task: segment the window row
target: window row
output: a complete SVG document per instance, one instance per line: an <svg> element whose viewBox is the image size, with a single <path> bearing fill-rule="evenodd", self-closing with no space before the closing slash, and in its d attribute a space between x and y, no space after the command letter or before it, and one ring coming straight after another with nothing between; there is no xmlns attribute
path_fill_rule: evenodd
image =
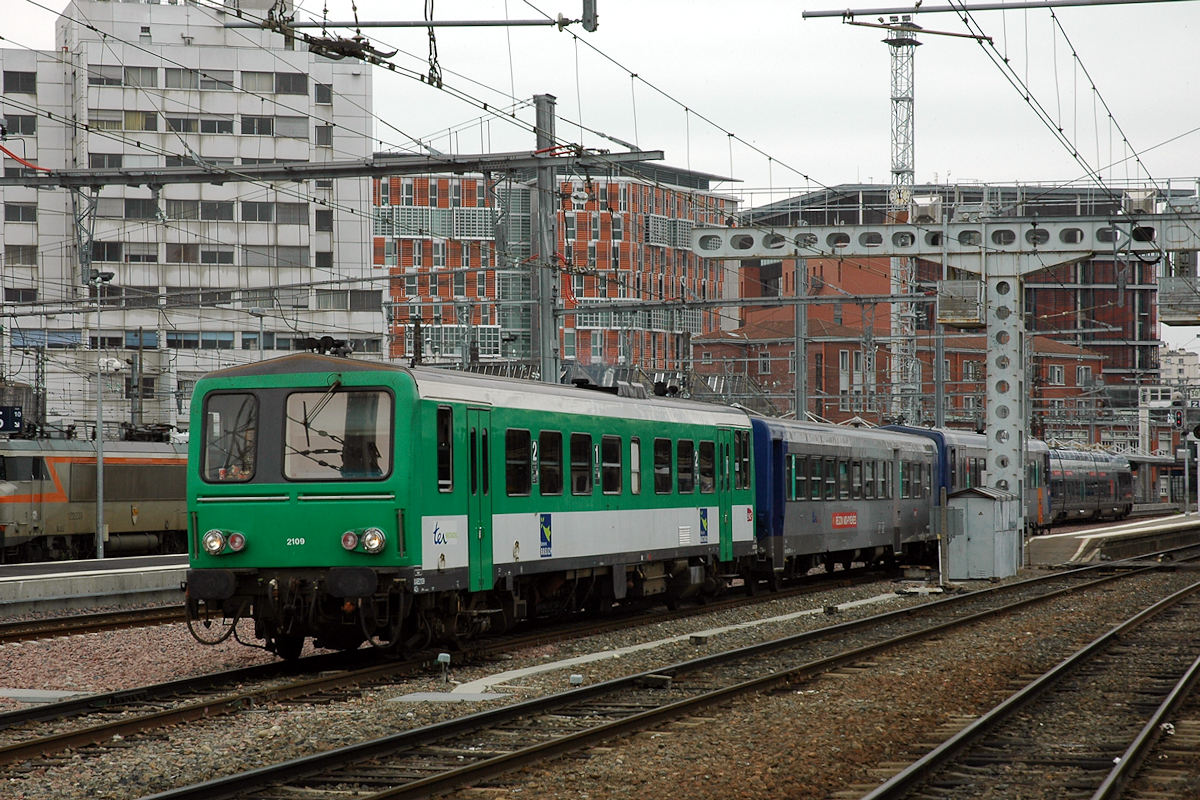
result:
<svg viewBox="0 0 1200 800"><path fill-rule="evenodd" d="M786 499L790 501L831 500L892 499L895 493L891 461L828 456L788 454L786 461ZM932 483L932 471L930 465L919 462L901 461L900 466L900 498L921 498L929 496Z"/></svg>
<svg viewBox="0 0 1200 800"><path fill-rule="evenodd" d="M158 111L90 109L88 113L89 126L97 130L118 130L156 132L160 130L159 116L163 118L161 130L178 133L232 134L236 131L244 135L283 137L307 140L311 137L318 146L332 146L333 125L319 122L313 125L310 135L311 119L306 116L278 116L242 115L239 119L232 116L214 116L171 113L162 114Z"/></svg>
<svg viewBox="0 0 1200 800"><path fill-rule="evenodd" d="M235 90L235 70L211 69L202 70L168 67L163 70L161 87L166 88L223 91ZM103 86L124 86L146 88L160 88L159 67L147 67L93 64L87 67L88 85ZM308 74L301 72L243 71L240 78L240 88L246 92L303 95L308 93ZM332 101L332 85L313 82L314 103L329 105ZM36 81L33 89L20 89L17 91L35 91ZM25 75L31 73L15 73Z"/></svg>
<svg viewBox="0 0 1200 800"><path fill-rule="evenodd" d="M628 463L628 494L642 494L642 443L640 437L630 437L627 442L617 435L601 435L598 440L589 433L564 433L556 430L542 430L536 434L526 429L509 428L505 432L504 446L505 468L505 491L510 496L530 496L536 484L541 496L592 495L598 483L603 494L618 495L626 491L624 464ZM718 466L721 460L717 443L710 440L656 438L651 443L654 494L714 494L720 481L729 489L732 477ZM454 488L453 463L453 410L445 405L437 408L436 431L437 484L439 492L452 492ZM733 450L733 485L740 489L749 488L749 433L737 430Z"/></svg>
<svg viewBox="0 0 1200 800"><path fill-rule="evenodd" d="M321 269L333 268L333 251L329 250L309 252L308 247L298 246L245 245L236 247L212 243L167 243L161 253L157 243L93 241L92 260L100 262L141 263L174 263L188 264L235 265L235 253L240 252L240 267L314 267ZM6 263L36 265L36 246L28 246L31 251L17 249L23 246L8 245L6 249Z"/></svg>

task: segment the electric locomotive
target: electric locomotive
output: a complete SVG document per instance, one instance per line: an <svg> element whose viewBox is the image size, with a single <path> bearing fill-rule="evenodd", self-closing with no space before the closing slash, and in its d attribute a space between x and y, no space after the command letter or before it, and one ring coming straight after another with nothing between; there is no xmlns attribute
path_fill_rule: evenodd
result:
<svg viewBox="0 0 1200 800"><path fill-rule="evenodd" d="M719 591L724 567L755 552L750 420L738 410L683 401L634 399L567 386L512 381L472 374L372 363L303 353L215 372L197 382L194 394L188 492L191 534L186 606L192 623L253 617L256 635L281 657L295 657L309 636L321 647L348 649L369 641L377 646L403 648L495 630L545 611L611 608L615 602L657 595L670 602L693 593Z"/></svg>
<svg viewBox="0 0 1200 800"><path fill-rule="evenodd" d="M0 561L9 563L95 557L96 505L96 450L94 441L67 439L11 439L0 443ZM106 442L104 464L104 509L107 532L105 554L184 552L186 531L186 446L153 442Z"/></svg>

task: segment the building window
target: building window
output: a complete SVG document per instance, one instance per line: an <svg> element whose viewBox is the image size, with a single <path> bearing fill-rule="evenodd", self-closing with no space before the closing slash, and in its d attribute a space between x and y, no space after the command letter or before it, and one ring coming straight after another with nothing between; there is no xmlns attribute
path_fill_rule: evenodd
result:
<svg viewBox="0 0 1200 800"><path fill-rule="evenodd" d="M277 72L274 76L274 91L278 94L292 94L307 95L308 91L308 76L304 73L289 73Z"/></svg>
<svg viewBox="0 0 1200 800"><path fill-rule="evenodd" d="M21 114L8 114L7 117L9 134L15 136L31 136L36 135L37 127L37 118L35 115Z"/></svg>
<svg viewBox="0 0 1200 800"><path fill-rule="evenodd" d="M232 134L234 130L233 118L209 117L204 117L199 120L199 130L202 133L215 134Z"/></svg>
<svg viewBox="0 0 1200 800"><path fill-rule="evenodd" d="M233 91L234 73L232 70L207 70L200 73L199 80L199 88L203 90Z"/></svg>
<svg viewBox="0 0 1200 800"><path fill-rule="evenodd" d="M316 146L332 147L332 136L333 126L328 124L316 124L314 132L315 142Z"/></svg>
<svg viewBox="0 0 1200 800"><path fill-rule="evenodd" d="M234 262L234 248L211 248L202 248L200 252L200 261L202 264L225 265L232 265Z"/></svg>
<svg viewBox="0 0 1200 800"><path fill-rule="evenodd" d="M318 104L327 105L332 104L332 84L314 83L314 103Z"/></svg>
<svg viewBox="0 0 1200 800"><path fill-rule="evenodd" d="M165 118L167 130L182 133L195 133L198 129L198 119L193 117L167 116Z"/></svg>
<svg viewBox="0 0 1200 800"><path fill-rule="evenodd" d="M169 220L195 220L200 218L200 205L198 200L186 200L166 199L166 214Z"/></svg>
<svg viewBox="0 0 1200 800"><path fill-rule="evenodd" d="M200 206L200 218L206 220L217 220L232 221L234 218L234 201L201 201Z"/></svg>
<svg viewBox="0 0 1200 800"><path fill-rule="evenodd" d="M90 65L87 70L88 80L88 85L105 86L118 86L122 85L124 74L123 68L119 65Z"/></svg>
<svg viewBox="0 0 1200 800"><path fill-rule="evenodd" d="M190 89L195 90L200 88L200 75L196 70L175 68L166 68L164 76L165 79L164 84L165 88L169 88Z"/></svg>
<svg viewBox="0 0 1200 800"><path fill-rule="evenodd" d="M133 87L145 87L154 88L158 87L158 71L156 67L134 67L126 66L124 69L124 79L125 85Z"/></svg>
<svg viewBox="0 0 1200 800"><path fill-rule="evenodd" d="M1076 366L1076 386L1083 387L1091 386L1093 382L1092 377L1092 368L1089 366ZM1179 373L1182 377L1184 370L1180 368Z"/></svg>
<svg viewBox="0 0 1200 800"><path fill-rule="evenodd" d="M247 92L264 93L272 93L275 86L275 80L274 73L266 72L242 71L241 75L242 83L242 89Z"/></svg>
<svg viewBox="0 0 1200 800"><path fill-rule="evenodd" d="M771 374L771 357L769 353L760 353L758 359L758 370L759 374Z"/></svg>
<svg viewBox="0 0 1200 800"><path fill-rule="evenodd" d="M157 113L150 111L124 111L124 126L125 130L134 131L157 131Z"/></svg>
<svg viewBox="0 0 1200 800"><path fill-rule="evenodd" d="M241 203L242 213L242 221L247 222L270 222L274 220L274 204L270 202L244 201Z"/></svg>
<svg viewBox="0 0 1200 800"><path fill-rule="evenodd" d="M1048 365L1047 370L1047 380L1050 385L1065 385L1065 371L1063 365Z"/></svg>
<svg viewBox="0 0 1200 800"><path fill-rule="evenodd" d="M167 243L166 248L166 263L199 263L200 259L200 251L199 244Z"/></svg>
<svg viewBox="0 0 1200 800"><path fill-rule="evenodd" d="M274 132L275 136L307 140L309 136L309 118L300 116L280 116L274 118Z"/></svg>
<svg viewBox="0 0 1200 800"><path fill-rule="evenodd" d="M252 116L242 116L241 131L243 135L254 135L271 136L274 132L274 117Z"/></svg>
<svg viewBox="0 0 1200 800"><path fill-rule="evenodd" d="M276 216L276 223L282 225L307 225L309 220L308 213L308 203L301 203L281 202L275 204Z"/></svg>
<svg viewBox="0 0 1200 800"><path fill-rule="evenodd" d="M4 300L8 303L32 303L37 301L37 290L33 288L12 288L6 287L4 290Z"/></svg>
<svg viewBox="0 0 1200 800"><path fill-rule="evenodd" d="M36 72L14 71L5 70L3 73L3 90L5 94L18 93L36 94L37 83L36 76Z"/></svg>
<svg viewBox="0 0 1200 800"><path fill-rule="evenodd" d="M26 222L33 223L37 221L37 204L5 203L4 208L5 222Z"/></svg>
<svg viewBox="0 0 1200 800"><path fill-rule="evenodd" d="M152 198L125 198L124 203L124 215L126 219L156 219L158 209L156 201Z"/></svg>

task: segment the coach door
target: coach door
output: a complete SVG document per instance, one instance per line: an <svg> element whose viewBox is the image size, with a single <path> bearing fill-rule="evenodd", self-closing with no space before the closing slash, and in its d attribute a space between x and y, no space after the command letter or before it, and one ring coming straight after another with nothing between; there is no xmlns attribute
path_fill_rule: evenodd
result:
<svg viewBox="0 0 1200 800"><path fill-rule="evenodd" d="M725 562L733 559L733 550L732 495L734 466L733 468L733 432L729 429L719 429L717 433L718 439L718 474L717 478L719 514L720 557Z"/></svg>
<svg viewBox="0 0 1200 800"><path fill-rule="evenodd" d="M469 587L471 591L491 590L493 582L491 483L490 468L490 413L489 409L467 408L467 432L469 459L468 503L469 559Z"/></svg>

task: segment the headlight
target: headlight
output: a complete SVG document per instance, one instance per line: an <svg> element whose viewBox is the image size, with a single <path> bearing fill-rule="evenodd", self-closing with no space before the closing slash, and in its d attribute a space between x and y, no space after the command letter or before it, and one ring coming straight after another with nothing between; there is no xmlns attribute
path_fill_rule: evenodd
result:
<svg viewBox="0 0 1200 800"><path fill-rule="evenodd" d="M386 544L386 537L383 531L378 528L369 528L362 534L362 543L365 551L372 554L381 552Z"/></svg>
<svg viewBox="0 0 1200 800"><path fill-rule="evenodd" d="M344 549L348 551L352 551L358 546L358 534L354 531L347 531L342 534L341 540L341 544Z"/></svg>
<svg viewBox="0 0 1200 800"><path fill-rule="evenodd" d="M237 532L229 534L228 541L229 549L234 552L241 552L244 548L246 544L246 540L244 535Z"/></svg>
<svg viewBox="0 0 1200 800"><path fill-rule="evenodd" d="M211 555L219 555L223 550L225 546L225 538L222 532L215 529L213 529L206 532L202 539L202 545L205 551Z"/></svg>

